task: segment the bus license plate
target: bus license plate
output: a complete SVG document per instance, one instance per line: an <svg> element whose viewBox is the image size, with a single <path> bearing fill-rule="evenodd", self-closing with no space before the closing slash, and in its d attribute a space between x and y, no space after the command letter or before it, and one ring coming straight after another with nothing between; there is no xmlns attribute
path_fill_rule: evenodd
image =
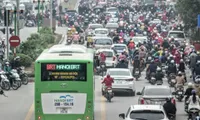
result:
<svg viewBox="0 0 200 120"><path fill-rule="evenodd" d="M60 113L64 114L68 113L68 109L66 108L60 108Z"/></svg>

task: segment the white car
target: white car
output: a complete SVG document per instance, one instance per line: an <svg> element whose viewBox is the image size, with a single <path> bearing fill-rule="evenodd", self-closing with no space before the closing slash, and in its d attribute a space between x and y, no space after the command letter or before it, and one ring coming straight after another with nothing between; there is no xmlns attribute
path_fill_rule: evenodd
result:
<svg viewBox="0 0 200 120"><path fill-rule="evenodd" d="M132 38L136 46L137 44L138 46L139 41L141 43L145 42L149 41L148 40L147 36L136 36Z"/></svg>
<svg viewBox="0 0 200 120"><path fill-rule="evenodd" d="M112 68L116 66L118 62L117 57L115 55L114 51L110 49L99 49L95 52L97 53L99 52L103 52L106 56L106 61L105 61L107 69L108 68Z"/></svg>
<svg viewBox="0 0 200 120"><path fill-rule="evenodd" d="M108 29L104 28L98 28L94 30L95 37L96 36L103 36L107 37L109 33Z"/></svg>
<svg viewBox="0 0 200 120"><path fill-rule="evenodd" d="M113 44L112 47L113 48L115 49L117 53L116 54L120 55L124 50L125 49L128 54L128 49L127 45L123 44Z"/></svg>
<svg viewBox="0 0 200 120"><path fill-rule="evenodd" d="M132 75L130 69L126 68L128 69L124 68L109 68L111 69L107 69L107 73L106 75L109 74L110 74L110 76L114 79L114 83L112 84L112 88L113 92L126 92L130 93L131 96L135 96L136 89L135 86L135 80ZM105 86L103 84L102 87L102 95L104 91L103 91ZM104 78L101 79L103 80L106 76L104 76L104 77Z"/></svg>
<svg viewBox="0 0 200 120"><path fill-rule="evenodd" d="M159 105L131 105L128 110L126 114L124 113L119 114L119 117L124 120L144 120L142 119L147 120L170 120L167 117L167 116L163 108L163 106Z"/></svg>

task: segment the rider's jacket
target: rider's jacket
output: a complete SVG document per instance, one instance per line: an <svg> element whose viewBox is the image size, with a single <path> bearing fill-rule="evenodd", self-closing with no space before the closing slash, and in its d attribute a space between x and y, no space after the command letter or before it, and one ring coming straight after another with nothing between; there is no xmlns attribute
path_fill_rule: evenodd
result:
<svg viewBox="0 0 200 120"><path fill-rule="evenodd" d="M176 76L176 80L177 84L183 85L185 81L185 79L183 75L181 76Z"/></svg>
<svg viewBox="0 0 200 120"><path fill-rule="evenodd" d="M73 35L73 40L74 40L78 41L80 38L81 37L77 34L75 35Z"/></svg>
<svg viewBox="0 0 200 120"><path fill-rule="evenodd" d="M110 87L112 87L112 84L114 81L112 77L108 77L104 78L105 79L101 82L106 84L105 85L105 86Z"/></svg>

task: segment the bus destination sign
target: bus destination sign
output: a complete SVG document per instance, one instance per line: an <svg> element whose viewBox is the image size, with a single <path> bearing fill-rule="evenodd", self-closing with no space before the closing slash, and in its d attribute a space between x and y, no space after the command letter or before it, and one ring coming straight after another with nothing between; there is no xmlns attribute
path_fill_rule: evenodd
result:
<svg viewBox="0 0 200 120"><path fill-rule="evenodd" d="M86 81L87 72L86 71L86 64L84 63L53 63L41 63L41 81Z"/></svg>

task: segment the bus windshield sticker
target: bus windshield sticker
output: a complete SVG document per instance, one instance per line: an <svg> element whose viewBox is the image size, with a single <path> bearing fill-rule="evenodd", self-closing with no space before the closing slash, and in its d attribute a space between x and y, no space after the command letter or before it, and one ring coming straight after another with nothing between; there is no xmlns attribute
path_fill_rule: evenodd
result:
<svg viewBox="0 0 200 120"><path fill-rule="evenodd" d="M87 81L87 69L86 71L87 64L85 63L41 63L41 81Z"/></svg>

